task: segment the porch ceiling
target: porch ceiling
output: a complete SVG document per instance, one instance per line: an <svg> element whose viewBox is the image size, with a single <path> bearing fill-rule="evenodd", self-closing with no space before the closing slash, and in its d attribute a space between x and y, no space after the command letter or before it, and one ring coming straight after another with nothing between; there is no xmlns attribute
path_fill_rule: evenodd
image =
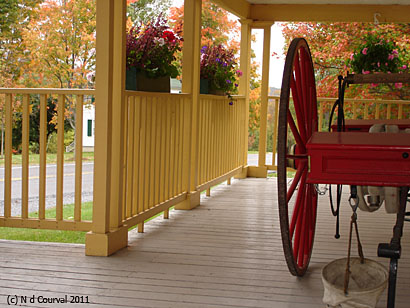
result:
<svg viewBox="0 0 410 308"><path fill-rule="evenodd" d="M333 0L234 0L212 0L217 4L243 19L250 19L256 21L286 21L290 22L295 21L339 22L374 22L376 13L378 21L390 23L397 22L410 22L410 0Z"/></svg>

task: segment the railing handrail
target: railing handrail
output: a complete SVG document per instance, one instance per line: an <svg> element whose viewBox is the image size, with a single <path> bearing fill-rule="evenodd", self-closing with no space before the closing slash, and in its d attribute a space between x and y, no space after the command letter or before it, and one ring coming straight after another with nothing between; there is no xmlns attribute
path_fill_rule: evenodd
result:
<svg viewBox="0 0 410 308"><path fill-rule="evenodd" d="M81 89L59 88L0 88L0 94L51 94L74 95L95 95L95 89Z"/></svg>
<svg viewBox="0 0 410 308"><path fill-rule="evenodd" d="M410 104L410 100L395 100L375 99L361 99L349 98L345 98L344 101L347 102L367 103L370 102L386 104ZM337 98L325 97L318 97L317 100L320 103L329 102L333 102L337 100ZM273 96L268 96L268 99L280 99L280 96L276 95L271 95Z"/></svg>

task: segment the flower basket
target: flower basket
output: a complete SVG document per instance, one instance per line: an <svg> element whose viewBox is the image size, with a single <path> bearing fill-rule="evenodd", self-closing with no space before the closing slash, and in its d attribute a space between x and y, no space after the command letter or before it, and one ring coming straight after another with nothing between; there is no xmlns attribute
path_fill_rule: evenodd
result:
<svg viewBox="0 0 410 308"><path fill-rule="evenodd" d="M171 31L167 25L167 20L160 15L157 20L144 25L135 26L130 29L127 34L127 63L126 90L133 90L155 92L170 92L170 78L176 78L178 75L178 68L176 62L175 53L181 50L180 45L181 39Z"/></svg>

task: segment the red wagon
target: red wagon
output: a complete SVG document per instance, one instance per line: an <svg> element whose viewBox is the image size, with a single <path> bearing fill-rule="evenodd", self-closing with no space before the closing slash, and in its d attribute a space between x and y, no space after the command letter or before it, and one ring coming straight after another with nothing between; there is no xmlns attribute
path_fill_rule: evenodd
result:
<svg viewBox="0 0 410 308"><path fill-rule="evenodd" d="M344 121L343 109L344 91L349 84L374 83L410 82L410 74L391 74L349 75L344 78L339 76L339 98L333 111L337 111L338 125L333 126L333 132L318 132L318 122L315 80L311 54L306 40L299 38L293 40L289 48L285 64L280 101L278 132L278 196L281 232L284 251L289 271L295 276L303 276L307 270L313 246L316 221L318 194L317 184L337 184L339 194L342 185L350 185L353 192L357 185L400 187L400 204L396 223L390 243L379 245L378 256L390 258L388 301L388 308L394 308L397 261L400 257L401 248L400 244L410 183L410 134L404 134L369 133L369 127L378 121ZM410 128L410 120L389 120L389 124L397 124L401 129ZM288 181L287 176L288 167L294 168L296 172L293 178ZM339 209L334 209L332 204L332 210L337 217ZM340 193L337 200L340 205Z"/></svg>

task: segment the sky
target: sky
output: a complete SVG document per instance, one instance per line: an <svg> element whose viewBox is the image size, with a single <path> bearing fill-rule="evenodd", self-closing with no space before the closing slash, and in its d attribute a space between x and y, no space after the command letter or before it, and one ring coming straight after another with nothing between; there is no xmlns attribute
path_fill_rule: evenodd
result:
<svg viewBox="0 0 410 308"><path fill-rule="evenodd" d="M275 55L270 57L269 87L281 88L282 76L283 75L284 61L285 56L283 54L284 39L282 35L281 28L279 24L274 24L271 29L271 53L275 52L279 56L279 60ZM253 33L256 37L256 42L252 44L252 48L256 51L261 51L256 53L256 59L262 67L263 34L263 30L254 30ZM181 6L184 2L184 0L173 0L173 6ZM234 19L235 16L232 15Z"/></svg>

